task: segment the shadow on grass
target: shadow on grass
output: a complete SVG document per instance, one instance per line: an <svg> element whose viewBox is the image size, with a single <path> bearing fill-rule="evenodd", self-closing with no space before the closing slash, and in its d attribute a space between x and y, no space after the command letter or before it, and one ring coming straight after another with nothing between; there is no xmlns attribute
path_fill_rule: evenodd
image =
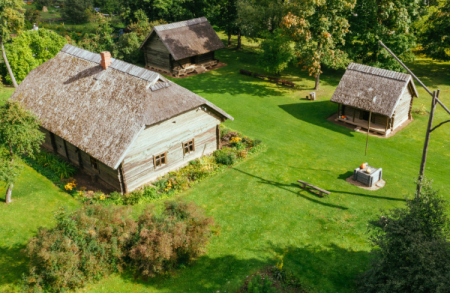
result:
<svg viewBox="0 0 450 293"><path fill-rule="evenodd" d="M349 208L341 206L340 206L320 201L314 198L309 197L306 195L302 194L303 190L317 197L317 194L308 190L306 190L300 189L298 184L294 183L286 184L277 182L270 180L265 179L261 177L257 176L235 168L232 169L234 170L244 174L260 180L259 183L271 185L275 187L279 188L297 195L305 199L310 201L324 206L334 208L343 209L345 210ZM292 190L294 188L299 189L299 190L296 191Z"/></svg>
<svg viewBox="0 0 450 293"><path fill-rule="evenodd" d="M21 278L21 275L26 272L27 264L28 260L25 255L22 251L27 246L23 245L15 245L11 247L0 246L0 287L9 286L17 286ZM14 292L11 288L10 291L4 291L7 292Z"/></svg>
<svg viewBox="0 0 450 293"><path fill-rule="evenodd" d="M353 131L345 127L334 124L326 119L331 115L331 113L333 104L328 101L316 101L312 102L306 102L291 104L279 105L280 108L297 119L301 120L314 125L343 134L350 137L354 137Z"/></svg>
<svg viewBox="0 0 450 293"><path fill-rule="evenodd" d="M353 292L355 288L355 279L360 272L365 270L371 255L365 251L355 251L343 248L333 244L326 246L317 246L307 245L303 247L289 246L283 247L269 242L263 249L249 249L252 254L265 255L265 257L257 259L253 258L242 259L232 255L227 255L215 258L204 256L200 257L193 265L175 273L175 277L167 278L157 277L147 281L136 279L131 274L121 275L125 282L131 285L136 283L168 292L235 292L255 273L268 266L275 266L279 260L278 256L283 256L284 269L294 274L308 291L315 292Z"/></svg>

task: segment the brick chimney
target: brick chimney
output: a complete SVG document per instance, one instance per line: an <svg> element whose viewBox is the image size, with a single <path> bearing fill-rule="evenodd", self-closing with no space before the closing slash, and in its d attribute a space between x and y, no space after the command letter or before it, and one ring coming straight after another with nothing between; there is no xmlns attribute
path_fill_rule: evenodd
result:
<svg viewBox="0 0 450 293"><path fill-rule="evenodd" d="M101 65L105 71L110 65L111 63L111 56L110 52L106 51L100 53L101 57Z"/></svg>

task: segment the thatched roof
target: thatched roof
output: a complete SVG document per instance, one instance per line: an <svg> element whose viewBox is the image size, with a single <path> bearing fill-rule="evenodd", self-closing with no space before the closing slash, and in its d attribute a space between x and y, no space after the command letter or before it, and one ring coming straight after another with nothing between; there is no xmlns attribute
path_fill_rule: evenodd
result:
<svg viewBox="0 0 450 293"><path fill-rule="evenodd" d="M158 35L175 60L178 60L218 50L224 48L224 45L208 21L205 17L198 18L164 25L156 26L153 29L148 35L141 45L141 50L149 38L154 34Z"/></svg>
<svg viewBox="0 0 450 293"><path fill-rule="evenodd" d="M220 117L234 120L231 116L205 99L151 71L111 58L112 64L104 71L100 64L101 58L99 54L95 54L67 44L55 57L30 72L13 94L11 99L20 101L40 118L43 127L54 133L112 168L116 169L124 158L127 150L144 127L158 123L199 107L205 106Z"/></svg>
<svg viewBox="0 0 450 293"><path fill-rule="evenodd" d="M417 90L410 75L402 73L372 67L355 63L351 63L348 67L333 95L330 101L369 111L371 110L375 113L390 117L394 114L395 109L404 91L410 89L413 96L418 97ZM372 101L375 96L377 97L376 101L372 107Z"/></svg>

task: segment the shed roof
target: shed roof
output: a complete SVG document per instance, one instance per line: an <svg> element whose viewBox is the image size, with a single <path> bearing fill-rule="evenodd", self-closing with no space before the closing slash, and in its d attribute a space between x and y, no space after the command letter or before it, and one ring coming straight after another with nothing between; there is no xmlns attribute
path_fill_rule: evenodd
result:
<svg viewBox="0 0 450 293"><path fill-rule="evenodd" d="M210 102L190 91L168 80L156 73L113 58L110 66L104 71L100 64L100 55L83 50L67 44L55 57L30 72L13 94L11 99L20 101L40 118L42 126L114 169L118 167L130 146L143 128L166 120L201 106L206 106L220 116L233 120L231 116Z"/></svg>
<svg viewBox="0 0 450 293"><path fill-rule="evenodd" d="M404 90L408 90L409 84L413 96L418 97L417 90L410 75L406 74L359 64L351 63L348 67L333 95L330 101L370 111L389 117L393 117L392 116ZM377 97L376 102L372 106L372 101L375 96Z"/></svg>
<svg viewBox="0 0 450 293"><path fill-rule="evenodd" d="M198 18L164 25L155 26L151 32L147 36L141 45L140 50L152 35L156 33L167 48L175 60L178 60L218 50L225 47L223 43L218 36L208 21L205 17Z"/></svg>

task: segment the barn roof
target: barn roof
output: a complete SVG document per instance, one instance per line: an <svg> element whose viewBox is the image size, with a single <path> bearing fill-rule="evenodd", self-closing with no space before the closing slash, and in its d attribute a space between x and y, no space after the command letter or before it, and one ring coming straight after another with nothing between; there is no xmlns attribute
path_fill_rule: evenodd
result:
<svg viewBox="0 0 450 293"><path fill-rule="evenodd" d="M223 43L218 36L208 21L205 17L198 18L164 25L155 26L151 32L147 36L141 45L140 50L143 47L152 34L157 34L169 51L175 60L178 60L218 50L225 47Z"/></svg>
<svg viewBox="0 0 450 293"><path fill-rule="evenodd" d="M207 100L151 71L111 58L112 64L104 71L100 64L101 56L67 44L63 49L52 59L31 71L12 95L11 99L20 101L40 118L43 127L59 136L114 169L118 167L130 146L143 128L163 121L204 105L217 115L233 120L231 116Z"/></svg>
<svg viewBox="0 0 450 293"><path fill-rule="evenodd" d="M409 84L413 96L418 97L417 90L410 75L393 71L382 69L354 63L350 63L348 67L333 95L330 101L369 111L372 109L373 112L390 117L392 116L404 90L407 90ZM377 97L376 101L372 108L372 101L375 96Z"/></svg>

